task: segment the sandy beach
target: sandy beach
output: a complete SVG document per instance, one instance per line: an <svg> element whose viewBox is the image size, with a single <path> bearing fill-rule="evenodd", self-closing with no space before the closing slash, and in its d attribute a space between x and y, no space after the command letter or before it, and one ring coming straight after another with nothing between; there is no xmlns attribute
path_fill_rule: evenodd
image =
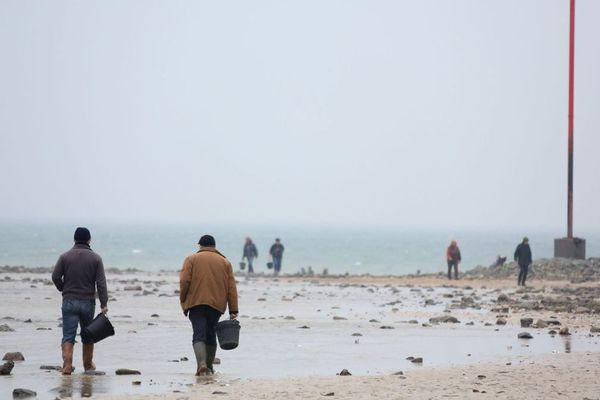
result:
<svg viewBox="0 0 600 400"><path fill-rule="evenodd" d="M406 277L347 276L335 277L237 277L240 296L241 344L236 351L218 351L217 373L211 381L195 379L190 324L178 307L178 278L175 272L154 273L134 272L108 274L109 314L117 333L96 346L96 365L105 375L87 376L82 373L80 345L75 348L76 372L68 378L40 366L60 366L60 295L50 283L48 273L2 271L0 275L0 324L12 330L0 333L0 353L22 351L25 361L16 362L11 375L1 377L0 398L11 398L14 388L34 389L40 399L93 397L110 399L139 398L192 399L209 397L273 399L334 397L351 399L372 398L468 398L485 395L500 398L600 398L600 342L598 310L600 298L597 282L572 283L565 280L533 280L528 288L518 290L513 279L465 279L449 281L438 276ZM140 370L141 375L115 375L119 367ZM532 318L533 326L521 328L521 318ZM530 332L532 339L518 339L521 332ZM353 376L337 376L345 368ZM423 358L421 363L413 363L410 358ZM559 335L560 329L567 329L569 334Z"/></svg>

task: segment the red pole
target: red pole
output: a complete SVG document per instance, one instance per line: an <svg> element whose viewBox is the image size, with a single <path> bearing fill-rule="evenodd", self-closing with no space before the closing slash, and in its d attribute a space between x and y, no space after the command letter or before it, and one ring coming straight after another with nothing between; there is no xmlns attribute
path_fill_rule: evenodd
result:
<svg viewBox="0 0 600 400"><path fill-rule="evenodd" d="M573 238L573 162L574 140L574 84L574 56L575 34L575 0L570 0L570 30L569 53L569 93L568 116L568 227L567 238Z"/></svg>

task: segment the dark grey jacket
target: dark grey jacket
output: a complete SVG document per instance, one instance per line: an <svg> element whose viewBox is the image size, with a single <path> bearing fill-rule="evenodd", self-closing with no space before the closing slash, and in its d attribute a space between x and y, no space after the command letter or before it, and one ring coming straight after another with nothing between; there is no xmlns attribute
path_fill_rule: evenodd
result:
<svg viewBox="0 0 600 400"><path fill-rule="evenodd" d="M524 267L529 266L532 262L532 255L531 250L529 244L522 243L517 246L514 255L514 260L518 262L519 265Z"/></svg>
<svg viewBox="0 0 600 400"><path fill-rule="evenodd" d="M52 279L57 289L62 292L63 298L80 299L95 299L96 286L101 307L107 306L108 298L106 280L103 263L101 257L97 254L86 244L80 243L76 243L72 249L62 254L59 258L52 274Z"/></svg>

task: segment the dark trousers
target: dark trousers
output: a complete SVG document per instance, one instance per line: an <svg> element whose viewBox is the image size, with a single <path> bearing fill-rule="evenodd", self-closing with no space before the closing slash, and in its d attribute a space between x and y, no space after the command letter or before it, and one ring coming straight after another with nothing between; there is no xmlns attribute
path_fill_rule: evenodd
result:
<svg viewBox="0 0 600 400"><path fill-rule="evenodd" d="M201 305L191 308L188 316L191 322L193 329L193 338L192 343L203 342L207 345L215 346L217 345L216 336L216 326L222 313L207 305Z"/></svg>
<svg viewBox="0 0 600 400"><path fill-rule="evenodd" d="M448 267L448 279L452 279L451 276L452 267L454 267L454 275L456 280L458 280L458 261L456 260L449 260L447 261Z"/></svg>
<svg viewBox="0 0 600 400"><path fill-rule="evenodd" d="M528 265L519 265L520 269L520 270L518 278L518 285L520 285L525 286L525 282L527 277L528 269Z"/></svg>

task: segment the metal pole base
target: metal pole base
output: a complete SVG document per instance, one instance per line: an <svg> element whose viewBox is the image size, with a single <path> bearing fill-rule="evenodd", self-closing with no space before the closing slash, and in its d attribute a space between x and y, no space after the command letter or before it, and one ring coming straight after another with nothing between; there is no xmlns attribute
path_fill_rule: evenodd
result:
<svg viewBox="0 0 600 400"><path fill-rule="evenodd" d="M586 243L585 239L579 238L561 238L559 239L555 239L554 244L554 257L557 258L584 259L585 259L586 255Z"/></svg>

